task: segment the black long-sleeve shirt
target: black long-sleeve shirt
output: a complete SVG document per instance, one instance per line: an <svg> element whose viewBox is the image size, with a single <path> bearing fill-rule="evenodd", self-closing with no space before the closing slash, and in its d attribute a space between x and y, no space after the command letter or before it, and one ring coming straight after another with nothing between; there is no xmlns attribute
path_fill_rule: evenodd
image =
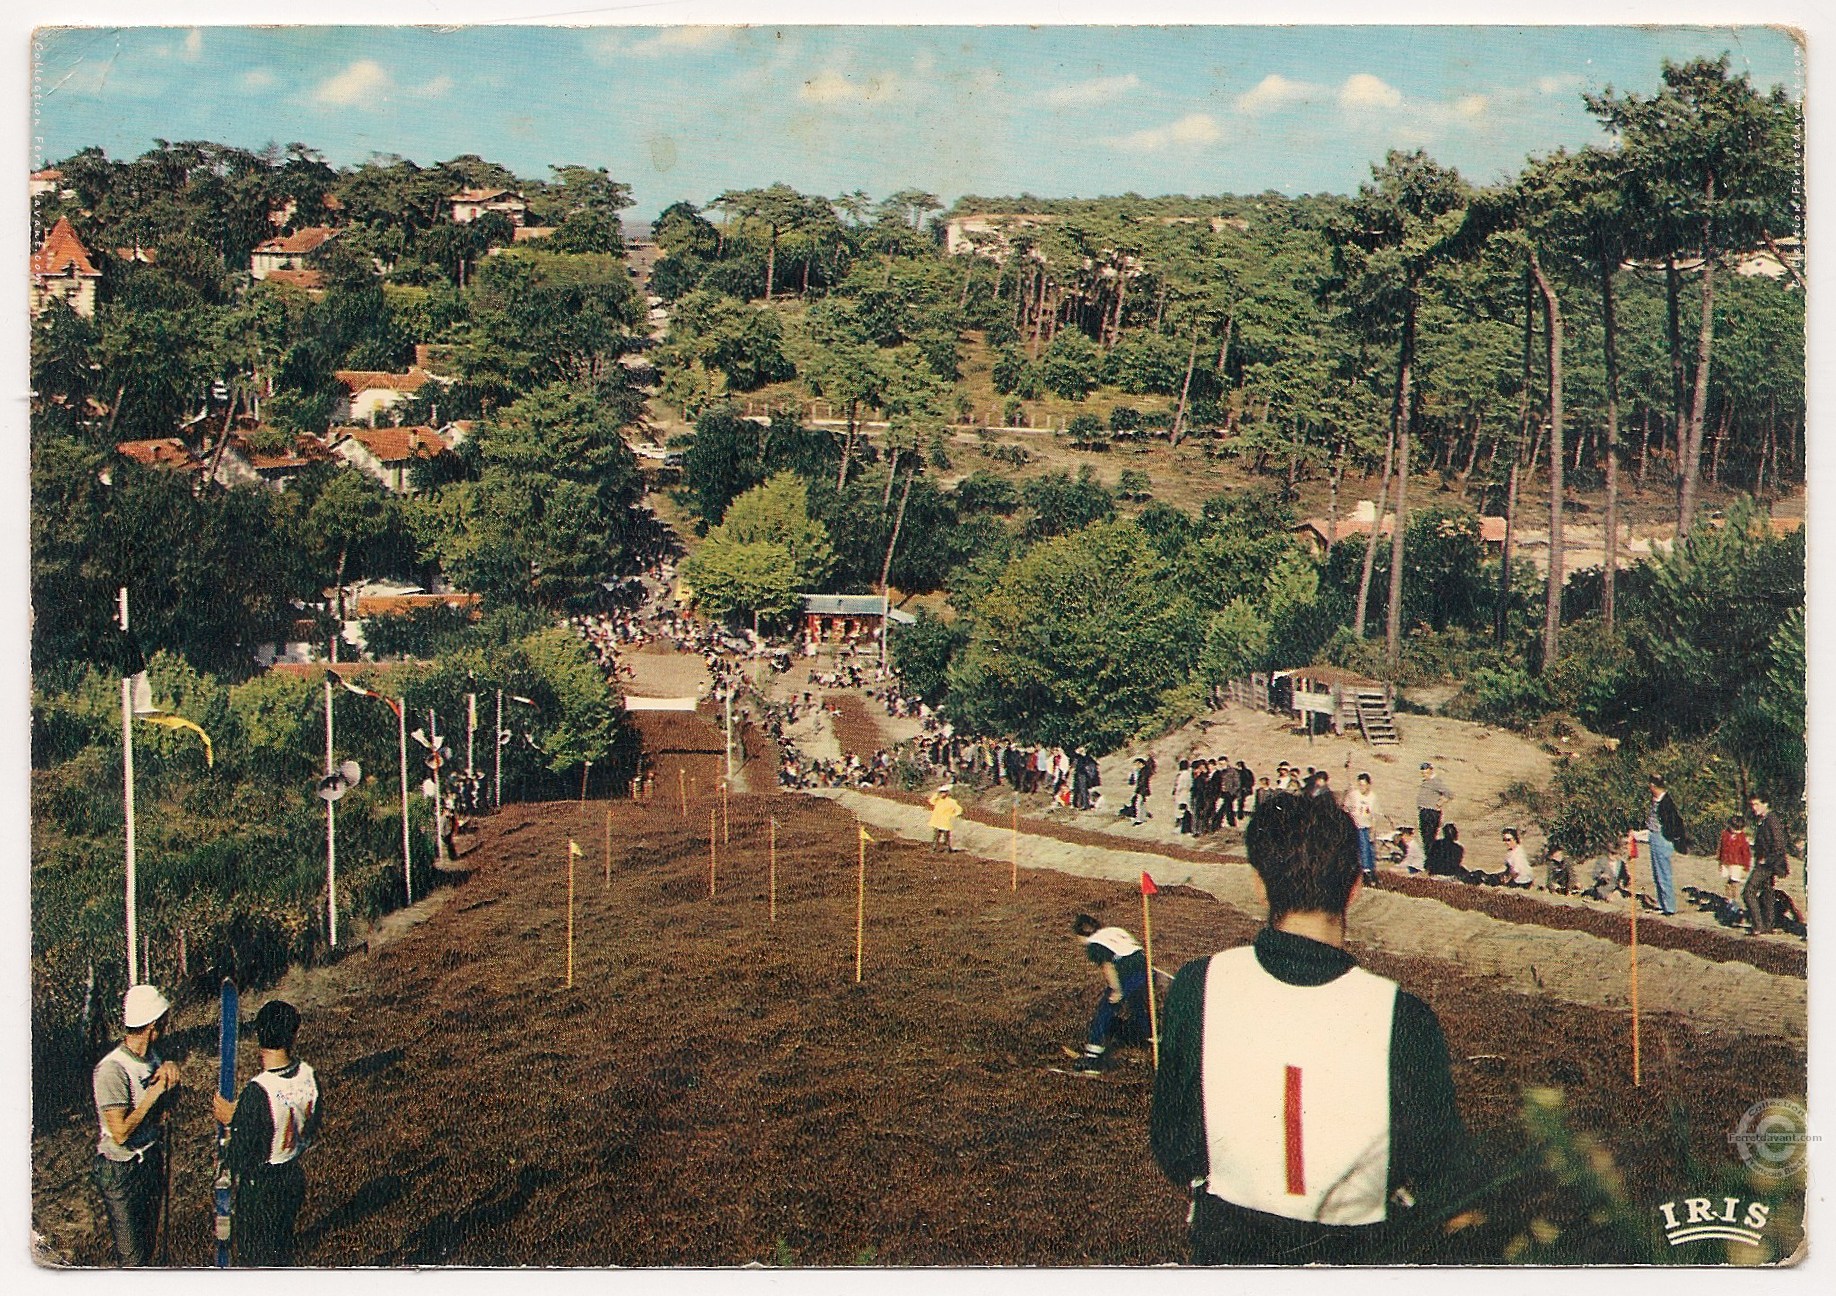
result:
<svg viewBox="0 0 1836 1296"><path fill-rule="evenodd" d="M1240 1207L1200 1190L1193 1227L1194 1260L1200 1263L1276 1264L1430 1258L1415 1250L1416 1224L1438 1224L1448 1205L1467 1187L1472 1156L1468 1135L1457 1109L1445 1040L1433 1011L1418 998L1399 990L1396 996L1390 1047L1390 1211L1385 1223L1358 1227L1294 1220ZM1208 1177L1209 1156L1202 1086L1203 1023L1208 959L1183 966L1167 998L1149 1136L1154 1156L1168 1178L1183 1186ZM1254 939L1256 958L1265 971L1290 985L1317 986L1335 980L1357 964L1345 950L1266 927ZM1406 1211L1395 1201L1398 1188L1406 1188L1416 1204Z"/></svg>

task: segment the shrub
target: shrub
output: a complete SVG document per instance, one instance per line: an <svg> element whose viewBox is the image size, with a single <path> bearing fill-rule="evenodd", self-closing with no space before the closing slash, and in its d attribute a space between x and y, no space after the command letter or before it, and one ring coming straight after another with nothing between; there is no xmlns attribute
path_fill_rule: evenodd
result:
<svg viewBox="0 0 1836 1296"><path fill-rule="evenodd" d="M1552 704L1551 692L1544 681L1516 667L1489 668L1481 667L1472 672L1459 698L1467 699L1463 710L1474 720L1521 731L1547 712ZM1451 714L1459 714L1460 708L1449 709Z"/></svg>

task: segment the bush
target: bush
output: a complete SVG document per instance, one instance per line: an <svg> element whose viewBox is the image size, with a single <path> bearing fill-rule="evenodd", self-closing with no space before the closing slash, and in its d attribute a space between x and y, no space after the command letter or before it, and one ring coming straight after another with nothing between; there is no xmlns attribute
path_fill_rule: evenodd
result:
<svg viewBox="0 0 1836 1296"><path fill-rule="evenodd" d="M1023 401L1017 396L1010 396L1004 403L1002 409L1002 418L1003 426L1010 427L1017 427L1025 425L1025 411Z"/></svg>
<svg viewBox="0 0 1836 1296"><path fill-rule="evenodd" d="M1525 729L1549 710L1552 704L1551 692L1544 681L1517 667L1488 668L1480 667L1472 672L1449 714L1458 715L1463 712L1473 720L1519 731Z"/></svg>
<svg viewBox="0 0 1836 1296"><path fill-rule="evenodd" d="M1096 344L1079 331L1068 329L1060 332L1047 349L1040 365L1044 386L1054 394L1066 399L1083 400L1100 380L1104 358Z"/></svg>

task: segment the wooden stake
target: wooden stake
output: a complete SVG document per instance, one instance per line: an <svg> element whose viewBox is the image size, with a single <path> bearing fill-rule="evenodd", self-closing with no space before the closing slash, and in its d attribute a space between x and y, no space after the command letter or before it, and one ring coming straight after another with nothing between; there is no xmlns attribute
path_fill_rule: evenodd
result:
<svg viewBox="0 0 1836 1296"><path fill-rule="evenodd" d="M1630 905L1630 971L1629 994L1630 1003L1633 1079L1635 1087L1642 1087L1638 967L1638 942L1637 935L1639 900L1633 861L1635 857L1635 839L1628 832L1626 865Z"/></svg>
<svg viewBox="0 0 1836 1296"><path fill-rule="evenodd" d="M1011 813L1010 844L1010 891L1017 891L1018 818L1019 794L1016 790Z"/></svg>
<svg viewBox="0 0 1836 1296"><path fill-rule="evenodd" d="M721 780L721 802L722 844L730 844L729 792L728 781L724 776Z"/></svg>
<svg viewBox="0 0 1836 1296"><path fill-rule="evenodd" d="M568 890L567 905L566 954L566 984L569 989L573 984L574 940L575 857L579 854L578 846L570 840L568 849L567 870L567 886Z"/></svg>
<svg viewBox="0 0 1836 1296"><path fill-rule="evenodd" d="M682 817L686 817L687 809L687 799L685 779L685 770L679 765L678 775L680 806L680 813Z"/></svg>
<svg viewBox="0 0 1836 1296"><path fill-rule="evenodd" d="M869 839L865 830L857 827L857 918L856 941L856 983L862 982L863 958L864 915L865 846Z"/></svg>
<svg viewBox="0 0 1836 1296"><path fill-rule="evenodd" d="M1147 964L1147 989L1152 1047L1154 1066L1158 1069L1160 1056L1157 1020L1157 998L1155 985L1151 922L1151 912L1148 893L1144 886L1142 896L1144 940L1144 951Z"/></svg>
<svg viewBox="0 0 1836 1296"><path fill-rule="evenodd" d="M769 868L768 875L769 921L775 922L775 888L776 872L775 867L776 845L776 827L775 816L769 819Z"/></svg>
<svg viewBox="0 0 1836 1296"><path fill-rule="evenodd" d="M717 865L716 846L716 813L710 806L709 818L709 898L713 899L716 894L716 869Z"/></svg>
<svg viewBox="0 0 1836 1296"><path fill-rule="evenodd" d="M611 870L612 813L609 806L605 817L604 840L605 868L605 887L609 890Z"/></svg>

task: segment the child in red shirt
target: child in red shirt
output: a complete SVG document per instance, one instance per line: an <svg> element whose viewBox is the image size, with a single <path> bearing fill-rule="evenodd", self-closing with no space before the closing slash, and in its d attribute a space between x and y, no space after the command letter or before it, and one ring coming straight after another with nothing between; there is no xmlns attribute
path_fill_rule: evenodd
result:
<svg viewBox="0 0 1836 1296"><path fill-rule="evenodd" d="M1741 817L1731 815L1721 835L1718 854L1719 870L1723 879L1726 898L1731 908L1738 910L1738 897L1751 869L1751 854L1750 845Z"/></svg>

